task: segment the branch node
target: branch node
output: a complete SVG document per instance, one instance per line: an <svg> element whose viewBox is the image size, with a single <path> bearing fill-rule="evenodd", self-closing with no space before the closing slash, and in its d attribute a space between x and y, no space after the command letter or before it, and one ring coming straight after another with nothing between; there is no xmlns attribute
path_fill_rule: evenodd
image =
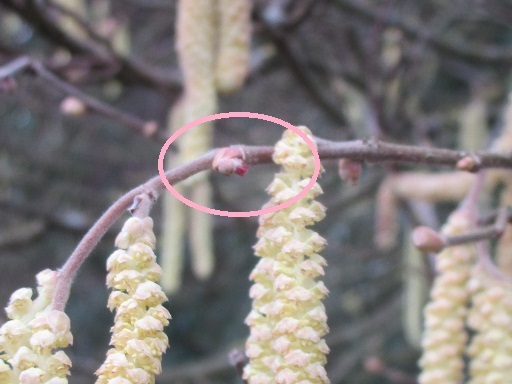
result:
<svg viewBox="0 0 512 384"><path fill-rule="evenodd" d="M134 217L144 218L148 216L152 206L156 202L157 198L157 194L154 189L149 186L146 183L143 187L144 192L134 197L132 205L127 209Z"/></svg>
<svg viewBox="0 0 512 384"><path fill-rule="evenodd" d="M473 173L477 172L480 168L482 161L480 157L475 153L462 157L460 160L458 160L456 164L456 168L461 171L465 171Z"/></svg>

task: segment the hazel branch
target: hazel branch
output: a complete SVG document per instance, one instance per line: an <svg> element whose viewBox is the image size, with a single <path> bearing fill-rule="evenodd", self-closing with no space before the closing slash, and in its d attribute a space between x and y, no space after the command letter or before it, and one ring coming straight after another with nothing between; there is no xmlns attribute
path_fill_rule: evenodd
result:
<svg viewBox="0 0 512 384"><path fill-rule="evenodd" d="M19 73L26 72L31 73L42 79L57 89L80 100L85 105L87 109L123 125L137 133L152 139L161 144L163 144L167 138L163 130L159 129L157 123L153 121L145 121L137 117L121 111L93 97L88 95L68 82L61 79L55 75L40 62L28 57L20 57L0 67L0 80L9 78Z"/></svg>
<svg viewBox="0 0 512 384"><path fill-rule="evenodd" d="M332 159L347 158L359 161L413 163L432 164L439 164L455 166L460 159L467 156L467 152L444 149L423 148L411 146L394 144L378 141L361 140L345 142L334 142L318 138L318 152L321 159ZM98 220L91 228L80 242L60 271L52 307L57 310L64 310L74 276L81 265L115 221L133 204L134 198L148 191L152 191L156 194L163 190L164 186L159 176L155 176L144 184L129 191L113 204ZM231 147L236 151L229 151L229 159L232 161L237 158L243 161L241 163L234 166L245 166L268 163L272 162L273 146L243 146L239 145ZM171 185L183 180L195 174L212 168L212 164L218 150L212 150L199 158L166 172L167 179ZM495 167L506 168L512 168L512 156L483 151L477 154L481 160L480 167L485 168ZM21 63L15 63L19 67Z"/></svg>
<svg viewBox="0 0 512 384"><path fill-rule="evenodd" d="M499 238L503 233L509 220L509 212L507 208L499 209L499 213L495 217L495 224L483 226L459 235L445 236L427 227L421 226L416 228L412 234L413 244L419 249L424 252L438 252L446 247L484 240L489 240Z"/></svg>
<svg viewBox="0 0 512 384"><path fill-rule="evenodd" d="M149 190L157 193L164 188L163 184L159 176L155 176L144 184L137 187L128 192L117 200L97 221L84 236L66 262L59 271L59 275L52 303L53 310L54 309L63 311L68 300L71 286L75 275L82 264L115 221L134 203L134 199ZM165 174L170 184L174 184L187 178L199 172L209 169L216 151L212 151L191 162L181 166L177 167Z"/></svg>

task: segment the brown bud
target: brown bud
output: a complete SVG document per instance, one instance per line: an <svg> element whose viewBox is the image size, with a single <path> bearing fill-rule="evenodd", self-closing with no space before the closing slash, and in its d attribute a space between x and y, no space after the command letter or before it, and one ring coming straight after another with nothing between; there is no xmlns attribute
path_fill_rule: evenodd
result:
<svg viewBox="0 0 512 384"><path fill-rule="evenodd" d="M435 231L430 228L424 226L420 226L415 229L412 234L412 239L413 243L417 248L423 252L439 252L444 248L445 244L441 236Z"/></svg>
<svg viewBox="0 0 512 384"><path fill-rule="evenodd" d="M458 170L470 172L475 172L478 170L480 162L479 159L472 156L466 156L462 158L457 162L456 167Z"/></svg>
<svg viewBox="0 0 512 384"><path fill-rule="evenodd" d="M150 121L146 123L145 123L143 127L143 132L147 137L151 137L155 135L157 133L158 129L158 124L154 121Z"/></svg>
<svg viewBox="0 0 512 384"><path fill-rule="evenodd" d="M80 116L84 115L87 110L87 106L83 102L77 98L72 96L68 96L62 101L60 105L60 109L63 114L70 116Z"/></svg>
<svg viewBox="0 0 512 384"><path fill-rule="evenodd" d="M340 177L343 181L347 181L353 186L357 185L357 183L361 175L362 171L362 164L358 161L354 161L350 159L343 158L339 160L338 167L338 172Z"/></svg>

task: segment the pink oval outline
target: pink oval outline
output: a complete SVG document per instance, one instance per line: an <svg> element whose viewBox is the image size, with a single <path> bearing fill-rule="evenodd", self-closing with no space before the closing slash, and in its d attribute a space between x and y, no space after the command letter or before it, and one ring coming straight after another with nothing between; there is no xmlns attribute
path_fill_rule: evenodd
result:
<svg viewBox="0 0 512 384"><path fill-rule="evenodd" d="M321 165L319 155L314 142L307 137L307 135L291 124L278 118L264 114L248 112L227 112L206 116L195 120L185 125L176 131L165 143L160 152L158 160L158 172L163 183L173 196L188 206L203 212L215 215L229 217L252 217L275 212L286 208L303 198L316 182L319 176ZM167 180L163 166L165 155L170 145L182 134L188 130L198 125L208 122L233 117L246 118L263 120L277 124L298 134L306 143L312 151L314 159L314 171L311 179L307 186L296 196L276 206L254 211L225 211L209 208L196 203L186 198L175 190Z"/></svg>

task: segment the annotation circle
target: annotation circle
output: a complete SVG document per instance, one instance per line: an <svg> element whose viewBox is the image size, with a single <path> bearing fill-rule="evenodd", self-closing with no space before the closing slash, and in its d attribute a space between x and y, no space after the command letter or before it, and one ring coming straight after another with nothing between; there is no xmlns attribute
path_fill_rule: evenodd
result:
<svg viewBox="0 0 512 384"><path fill-rule="evenodd" d="M230 217L254 217L279 211L288 207L302 199L315 184L318 178L320 172L321 166L319 155L315 144L307 135L291 124L278 118L264 114L248 112L227 112L206 116L193 121L178 129L165 143L160 152L158 160L158 169L160 177L164 185L171 193L175 197L183 203L190 207L209 214ZM271 207L254 211L226 211L209 208L196 203L186 198L182 195L174 188L170 184L165 176L164 163L165 155L170 145L183 133L197 126L208 122L228 118L246 118L264 120L281 126L294 132L302 138L311 149L314 159L314 171L310 181L306 187L298 194L294 197L278 205Z"/></svg>

